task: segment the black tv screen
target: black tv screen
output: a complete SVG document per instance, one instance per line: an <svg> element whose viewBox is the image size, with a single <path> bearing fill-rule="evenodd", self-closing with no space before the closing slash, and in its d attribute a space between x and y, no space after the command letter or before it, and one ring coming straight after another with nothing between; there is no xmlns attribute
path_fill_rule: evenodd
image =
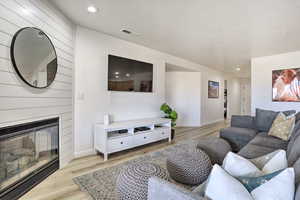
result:
<svg viewBox="0 0 300 200"><path fill-rule="evenodd" d="M108 90L113 91L119 91L140 92L152 92L153 76L153 64L125 58L112 55L108 55Z"/></svg>

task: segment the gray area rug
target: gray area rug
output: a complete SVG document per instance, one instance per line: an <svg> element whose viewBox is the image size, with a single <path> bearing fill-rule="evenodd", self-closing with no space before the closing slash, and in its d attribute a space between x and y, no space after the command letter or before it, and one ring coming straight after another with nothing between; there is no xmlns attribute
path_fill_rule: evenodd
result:
<svg viewBox="0 0 300 200"><path fill-rule="evenodd" d="M122 169L126 168L129 165L140 162L151 162L157 164L162 167L166 169L166 160L168 156L179 151L187 151L192 150L196 148L196 142L198 141L193 140L189 140L165 148L157 151L148 153L138 158L116 165L112 167L105 168L91 173L80 176L73 179L75 183L79 186L82 191L86 192L95 200L117 200L117 194L115 188L117 178ZM186 185L182 185L178 183L175 183L182 186L188 189L192 189L192 187ZM176 182L173 180L168 180L174 183Z"/></svg>

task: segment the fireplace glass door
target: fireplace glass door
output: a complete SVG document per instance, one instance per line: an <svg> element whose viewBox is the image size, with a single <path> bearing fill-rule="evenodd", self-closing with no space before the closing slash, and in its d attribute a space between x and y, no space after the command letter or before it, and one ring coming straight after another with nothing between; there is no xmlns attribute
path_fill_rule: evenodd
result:
<svg viewBox="0 0 300 200"><path fill-rule="evenodd" d="M0 192L7 188L16 183L25 177L33 173L52 161L58 159L58 150L59 146L58 141L58 125L46 127L33 130L20 134L13 135L6 138L1 138L0 143Z"/></svg>

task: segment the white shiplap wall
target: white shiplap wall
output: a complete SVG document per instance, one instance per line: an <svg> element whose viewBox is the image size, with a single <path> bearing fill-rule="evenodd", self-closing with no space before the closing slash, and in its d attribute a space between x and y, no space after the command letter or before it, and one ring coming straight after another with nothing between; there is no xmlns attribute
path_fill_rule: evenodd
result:
<svg viewBox="0 0 300 200"><path fill-rule="evenodd" d="M74 29L73 24L70 22L46 1L38 0L0 0L0 127L59 116L61 120L60 143L60 149L61 167L68 163L72 159L74 154L73 135L73 73ZM37 27L43 30L49 36L55 47L58 57L58 72L52 85L46 89L35 89L28 86L18 77L12 66L9 53L10 49L10 44L13 36L21 27Z"/></svg>

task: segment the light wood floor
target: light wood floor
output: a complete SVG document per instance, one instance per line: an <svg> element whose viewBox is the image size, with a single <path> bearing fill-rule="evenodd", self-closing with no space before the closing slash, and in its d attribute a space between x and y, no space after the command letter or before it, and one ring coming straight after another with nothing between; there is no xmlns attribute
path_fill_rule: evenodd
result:
<svg viewBox="0 0 300 200"><path fill-rule="evenodd" d="M87 200L91 199L88 194L81 192L79 188L72 180L73 178L93 171L112 166L137 157L149 152L155 151L170 145L173 145L181 141L188 139L199 139L207 137L217 137L221 128L227 126L227 122L221 122L196 128L186 127L181 127L176 129L176 135L174 139L171 144L166 141L163 141L151 144L125 151L113 154L109 156L109 160L106 162L104 162L102 156L98 155L89 156L73 160L73 161L64 168L59 170L45 180L21 198L21 200Z"/></svg>

